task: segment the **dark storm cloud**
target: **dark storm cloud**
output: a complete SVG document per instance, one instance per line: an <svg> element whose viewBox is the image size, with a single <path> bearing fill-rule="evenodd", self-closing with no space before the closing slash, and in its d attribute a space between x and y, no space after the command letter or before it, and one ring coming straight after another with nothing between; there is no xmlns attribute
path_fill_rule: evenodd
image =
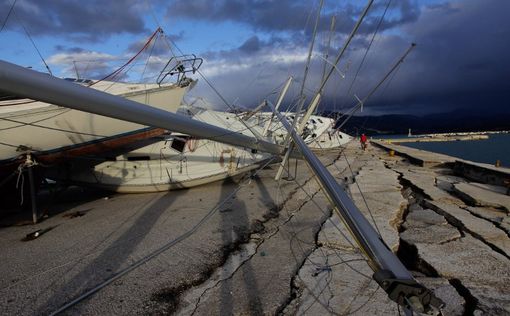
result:
<svg viewBox="0 0 510 316"><path fill-rule="evenodd" d="M314 13L318 9L318 5L313 6L311 1L281 0L277 1L265 0L225 0L219 1L189 0L187 1L176 1L168 7L168 16L213 21L217 22L232 21L248 25L256 30L267 31L302 31L304 27L314 23L310 22L315 18ZM320 19L320 30L325 31L329 30L331 18L334 14L342 17L337 20L336 28L338 32L346 33L350 31L362 9L359 5L345 4L339 4L327 0ZM399 13L383 26L387 28L416 20L419 15L419 8L415 0L401 0L394 3L393 9ZM377 23L377 19L369 17L367 30ZM381 8L387 1L375 1L374 10Z"/></svg>
<svg viewBox="0 0 510 316"><path fill-rule="evenodd" d="M126 0L121 3L114 1L86 0L88 1L74 0L59 1L49 0L23 0L16 3L14 14L10 18L6 28L20 29L20 20L32 35L61 35L71 38L90 41L95 41L113 34L126 33L139 34L146 31L141 12L144 8L140 1L132 0ZM0 12L7 14L11 6L12 1L0 1ZM1 19L6 18L1 15Z"/></svg>
<svg viewBox="0 0 510 316"><path fill-rule="evenodd" d="M384 24L407 17L412 19L390 32L379 34L350 92L347 93L372 34L358 34L338 69L346 73L346 80L334 75L328 86L322 102L323 106L346 109L356 103L354 94L362 98L383 76L409 46L412 41L419 44L398 70L367 103L366 113L377 113L404 112L420 114L435 112L448 112L456 109L469 112L492 111L510 111L508 104L510 96L510 42L510 20L506 17L510 9L510 2L470 0L446 2L416 9L412 1L407 7L400 3L400 9L390 14ZM277 42L265 41L259 37L251 36L237 48L229 51L209 52L205 68L212 64L224 71L213 72L220 90L225 92L231 100L240 97L239 103L255 104L269 91L281 83L290 75L294 75L297 81L301 80L308 41L296 33ZM320 81L322 63L316 55L307 90L310 94ZM345 35L337 34L335 48L340 47L345 39ZM247 89L232 85L233 81L253 84ZM279 56L287 62L279 64L273 56ZM335 56L338 52L331 49L330 56ZM260 72L268 79L261 80ZM300 60L293 53L303 55ZM210 3L203 3L210 10ZM402 16L399 12L407 12Z"/></svg>
<svg viewBox="0 0 510 316"><path fill-rule="evenodd" d="M510 94L510 41L510 23L506 14L510 11L510 2L493 0L484 1L467 0L439 6L432 6L423 12L423 16L416 23L406 26L403 30L407 36L417 42L418 46L392 84L395 88L393 94L386 97L388 103L395 102L412 107L425 106L437 111L441 110L460 109L467 111L509 111L508 105ZM391 49L389 46L382 49Z"/></svg>

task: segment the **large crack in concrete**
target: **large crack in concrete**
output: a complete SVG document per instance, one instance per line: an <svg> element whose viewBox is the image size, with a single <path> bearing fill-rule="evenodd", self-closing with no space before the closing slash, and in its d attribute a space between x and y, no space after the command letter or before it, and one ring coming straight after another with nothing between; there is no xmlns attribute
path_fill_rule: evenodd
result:
<svg viewBox="0 0 510 316"><path fill-rule="evenodd" d="M290 191L282 202L277 206L270 209L262 216L264 220L256 220L252 223L250 231L243 232L244 238L239 239L236 243L224 246L223 259L221 263L211 267L203 277L192 283L180 285L176 290L171 289L168 293L173 295L173 299L169 301L169 308L166 310L170 313L180 312L181 313L194 314L208 292L222 283L232 278L242 267L247 262L257 254L261 245L279 232L280 227L286 225L309 201L304 201L294 210L289 215L285 220L272 227L272 232L267 232L266 224L279 217L281 211L284 207L295 195L301 189L298 187ZM213 279L213 284L208 286L207 281L211 279L215 274L230 262L236 261L236 258L240 259L231 270L226 277L219 278L216 282ZM186 294L190 292L201 292L198 297L194 305L190 304L184 307L180 306L182 296L193 296L193 293ZM304 186L314 179L310 177L299 186ZM311 201L316 194L320 192L320 188L311 194ZM250 252L249 247L255 243L254 249ZM191 289L198 286L196 290ZM189 306L193 306L192 310Z"/></svg>
<svg viewBox="0 0 510 316"><path fill-rule="evenodd" d="M408 270L418 272L428 277L439 279L443 279L439 272L430 264L419 255L417 247L414 245L401 238L397 255ZM399 181L402 186L403 197L408 200L406 216L403 219L403 225L406 221L410 210L419 210L429 196L422 190L412 184L409 180L405 179L402 173L396 171L399 175ZM463 315L472 315L476 309L478 304L478 300L472 296L468 289L457 279L447 278L448 281L459 295L463 298L464 302L463 306L464 308ZM449 239L443 242L451 242L463 237L463 231L457 227L456 227L460 234L460 237ZM404 231L404 228L400 233Z"/></svg>
<svg viewBox="0 0 510 316"><path fill-rule="evenodd" d="M510 256L506 254L503 250L494 244L488 241L481 235L469 229L458 219L447 212L443 210L439 207L425 200L424 199L423 205L428 208L445 217L449 224L455 227L461 231L467 233L476 239L480 241L489 247L494 251L502 255L510 260Z"/></svg>
<svg viewBox="0 0 510 316"><path fill-rule="evenodd" d="M324 287L314 294L314 289L311 289L301 277L302 270L305 269L306 262L309 261L315 267L312 276L321 280L331 278L332 268L328 260L322 265L316 262L312 262L311 256L322 248L325 256L341 256L337 251L351 251L351 255L360 256L360 252L355 249L347 249L341 245L337 247L334 243L328 242L324 243L320 241L320 235L324 232L326 223L337 227L338 224L332 219L336 218L331 207L329 213L314 236L314 241L315 245L303 260L301 265L297 269L291 280L291 295L285 303L277 310L277 315L292 315L301 312L306 313L313 304L317 302L330 313L335 314L335 312L331 305L331 303L335 296L335 289L331 288L329 281L325 281ZM341 170L337 168L338 174L337 176L344 179L344 187L355 182L355 177L363 166L362 164L353 170L348 170L347 166ZM307 308L302 304L306 304L302 297L304 290L310 295L314 297L312 304ZM349 260L341 260L341 263L348 266L354 271L359 273L356 268L350 265L349 261L358 261L361 259L351 259ZM351 176L344 176L347 171L352 172ZM323 303L319 297L324 295L326 296ZM341 156L340 154L333 162L337 162ZM322 237L327 241L327 236ZM372 278L368 277L370 283ZM338 228L340 233L342 229Z"/></svg>
<svg viewBox="0 0 510 316"><path fill-rule="evenodd" d="M286 301L279 307L275 313L277 315L284 315L284 311L288 308L291 303L301 295L302 289L298 287L296 283L296 279L299 278L299 272L303 267L306 261L309 260L309 256L319 248L324 246L319 243L319 236L322 229L325 223L329 220L333 213L332 208L328 208L329 213L326 219L322 224L320 229L315 233L314 240L315 245L304 258L299 266L297 267L295 272L291 279L290 286L291 290L291 294Z"/></svg>

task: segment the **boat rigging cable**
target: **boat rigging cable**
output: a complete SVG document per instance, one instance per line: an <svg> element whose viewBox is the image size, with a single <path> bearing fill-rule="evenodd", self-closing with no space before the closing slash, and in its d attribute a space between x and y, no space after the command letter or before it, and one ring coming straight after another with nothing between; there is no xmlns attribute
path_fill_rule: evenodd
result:
<svg viewBox="0 0 510 316"><path fill-rule="evenodd" d="M166 44L173 55L172 45L178 50L181 55L185 55L182 51L176 44L173 40L164 34L163 30L149 1L147 0L146 3L156 24L158 25L158 29L160 29ZM205 76L198 68L196 71L200 76L207 84L220 99L227 107L235 113L237 112L234 106L227 102L227 101L223 96L209 80ZM240 121L252 134L257 140L261 140L262 136L256 132L253 128L248 125L244 120L240 119Z"/></svg>
<svg viewBox="0 0 510 316"><path fill-rule="evenodd" d="M28 39L29 39L36 51L43 63L44 63L45 67L50 75L53 76L53 74L49 66L46 62L39 49L38 48L24 24L18 17L14 11L13 9L13 14L22 27ZM14 8L14 5L11 7Z"/></svg>
<svg viewBox="0 0 510 316"><path fill-rule="evenodd" d="M315 276L324 271L328 273L327 276L331 276L332 271L331 267L338 265L344 264L356 273L372 282L372 278L357 269L350 263L360 261L367 262L363 257L352 259L343 259L335 247L328 248L340 261L330 264L328 256L324 251L323 247L318 247L316 251L320 251L326 262L322 265L313 261L308 255L305 260L315 267L317 272ZM331 208L328 212L321 207L314 198L320 191L313 193L308 192L304 187L312 178L308 179L304 183L300 183L295 178L290 181L294 181L298 187L307 197L309 202L313 203L316 208L326 217L328 222L338 231L357 254L360 254L358 249L333 220L331 216ZM322 302L319 297L332 280L330 278L326 285L317 296L314 292L318 289L316 287L310 288L304 281L300 284L308 290L308 294L312 296L315 301L301 313L303 314L317 302L332 315L346 315L342 313L335 312L329 305L329 299L328 303ZM297 236L302 231L296 231L296 227L292 224L293 213L288 210L287 204L283 204L283 208L287 213L290 219L289 223L291 230L290 249L295 261L299 263L298 259L292 246L292 241L296 240L300 248L302 253L306 253L302 246L302 242ZM378 286L372 295L368 297L366 301L355 310L350 310L350 313L354 313L368 303L379 287ZM335 243L330 241L326 233L322 236L326 241L325 245L332 245ZM329 166L332 165L336 166L337 157ZM279 192L282 191L279 180ZM299 273L295 276L299 278ZM301 266L305 263L300 263ZM343 152L345 148L340 151ZM318 283L321 282L319 278Z"/></svg>
<svg viewBox="0 0 510 316"><path fill-rule="evenodd" d="M112 80L117 76L132 62L145 50L146 50L152 41L158 34L163 33L163 30L159 27L158 27L149 38L141 49L124 64L114 71L101 79L98 80L89 85L90 86L94 85L100 82L111 78Z"/></svg>
<svg viewBox="0 0 510 316"><path fill-rule="evenodd" d="M355 182L366 208L367 208L369 214L375 228L375 229L379 235L380 236L382 236L377 223L375 219L372 211L358 182L357 181ZM343 145L339 154L338 157L344 156L345 158L346 163L352 177L354 177L355 176L347 157L345 153L345 149L346 149L345 145ZM339 173L343 173L342 172L335 163L333 165ZM317 142L317 145L322 149L320 142Z"/></svg>
<svg viewBox="0 0 510 316"><path fill-rule="evenodd" d="M14 0L12 4L4 21L1 28L0 29L0 34L3 31L6 25L11 14L12 13L17 1L18 0Z"/></svg>
<svg viewBox="0 0 510 316"><path fill-rule="evenodd" d="M404 61L408 54L417 46L413 42L410 46L402 56L378 83L362 100L358 99L358 103L349 111L349 115L346 120L339 125L335 130L340 130L340 128L344 126L358 108L362 107L365 102L376 92L379 88L399 67Z"/></svg>
<svg viewBox="0 0 510 316"><path fill-rule="evenodd" d="M323 8L324 0L321 0L319 6L315 22L313 31L312 40L310 44L306 62L305 67L303 78L301 84L300 90L298 96L299 100L297 104L297 110L296 108L294 119L292 123L292 129L296 129L299 123L303 106L306 100L304 93L305 85L309 70L312 55L321 14L322 8ZM287 153L286 153L280 164L280 166L275 177L276 180L280 180L281 177L289 158ZM286 150L288 147L288 152L292 151L293 147L291 140L290 134L287 134L283 144ZM307 120L307 119L303 117L301 125L303 128Z"/></svg>
<svg viewBox="0 0 510 316"><path fill-rule="evenodd" d="M387 4L381 17L372 36L368 46L365 51L364 55L357 69L354 77L352 81L346 94L346 98L347 97L349 96L355 82L363 66L369 51L380 28L385 17L392 0L388 0Z"/></svg>

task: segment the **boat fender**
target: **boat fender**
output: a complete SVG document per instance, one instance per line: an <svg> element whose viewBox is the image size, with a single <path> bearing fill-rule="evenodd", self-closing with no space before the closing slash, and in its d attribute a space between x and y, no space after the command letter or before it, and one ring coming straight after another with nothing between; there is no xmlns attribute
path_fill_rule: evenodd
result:
<svg viewBox="0 0 510 316"><path fill-rule="evenodd" d="M190 152L194 152L198 147L198 145L199 139L192 137L190 137L187 141L187 145L188 149Z"/></svg>

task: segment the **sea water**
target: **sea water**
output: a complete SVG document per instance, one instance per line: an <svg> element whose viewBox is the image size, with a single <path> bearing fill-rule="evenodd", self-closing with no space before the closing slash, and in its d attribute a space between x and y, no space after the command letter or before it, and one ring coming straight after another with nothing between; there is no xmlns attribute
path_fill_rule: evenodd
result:
<svg viewBox="0 0 510 316"><path fill-rule="evenodd" d="M510 167L510 134L489 134L489 139L482 140L464 141L429 142L403 143L401 144L409 147L448 155L471 161L486 163L494 165L498 159L503 167Z"/></svg>

